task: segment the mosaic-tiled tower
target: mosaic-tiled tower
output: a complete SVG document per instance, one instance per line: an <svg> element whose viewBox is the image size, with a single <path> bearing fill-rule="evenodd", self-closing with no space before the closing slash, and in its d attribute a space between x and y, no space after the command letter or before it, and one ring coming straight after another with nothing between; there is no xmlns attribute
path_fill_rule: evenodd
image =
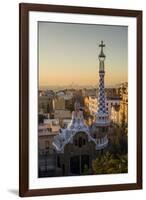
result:
<svg viewBox="0 0 146 200"><path fill-rule="evenodd" d="M92 137L94 137L97 142L98 146L97 150L100 150L105 148L108 144L108 136L110 123L109 116L106 105L105 89L104 85L105 69L104 63L105 61L105 57L106 57L103 51L103 49L105 46L105 45L102 40L99 46L101 49L100 48L100 53L98 57L99 59L99 80L98 97L98 106L97 111L95 116L95 120L92 126L91 127L91 133Z"/></svg>
<svg viewBox="0 0 146 200"><path fill-rule="evenodd" d="M109 117L108 112L106 107L105 90L104 84L105 68L104 66L105 58L106 57L103 51L103 49L105 46L105 45L102 40L101 43L99 45L100 49L101 48L99 56L98 55L99 61L99 83L98 100L98 109L96 114L96 118L95 121L97 125L102 126L108 126L109 124Z"/></svg>
<svg viewBox="0 0 146 200"><path fill-rule="evenodd" d="M105 56L103 52L103 47L105 47L105 44L104 46L103 41L100 42L102 43L98 46L101 47L101 51L99 55L99 86L98 101L98 112L102 114L105 114L106 113L105 100L105 94L104 81L104 77L105 73L104 68L104 64Z"/></svg>

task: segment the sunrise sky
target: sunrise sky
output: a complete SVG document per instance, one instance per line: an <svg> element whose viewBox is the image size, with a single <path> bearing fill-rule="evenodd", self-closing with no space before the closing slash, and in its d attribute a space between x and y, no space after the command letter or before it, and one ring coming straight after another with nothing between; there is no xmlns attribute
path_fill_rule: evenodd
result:
<svg viewBox="0 0 146 200"><path fill-rule="evenodd" d="M92 85L94 86L98 84L98 68L99 66L98 55L100 51L99 44L102 39L106 45L104 52L106 56L105 65L105 86L112 86L119 83L127 81L128 73L128 49L127 32L128 28L125 26L116 26L98 25L76 24L60 23L38 22L38 35L39 71L39 87L46 86L64 86L73 84L76 85Z"/></svg>

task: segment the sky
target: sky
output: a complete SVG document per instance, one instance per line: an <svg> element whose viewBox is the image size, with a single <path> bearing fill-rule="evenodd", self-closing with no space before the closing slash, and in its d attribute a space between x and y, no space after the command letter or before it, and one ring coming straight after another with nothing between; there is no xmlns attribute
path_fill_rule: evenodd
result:
<svg viewBox="0 0 146 200"><path fill-rule="evenodd" d="M72 85L86 86L88 85L93 86L98 85L99 76L98 75L99 63L98 56L100 52L99 44L102 39L107 47L104 48L104 52L106 56L105 63L105 84L107 87L127 81L128 75L128 27L124 26L118 26L82 24L78 24L43 22L38 22L38 42L39 64L39 87L48 86L63 86Z"/></svg>

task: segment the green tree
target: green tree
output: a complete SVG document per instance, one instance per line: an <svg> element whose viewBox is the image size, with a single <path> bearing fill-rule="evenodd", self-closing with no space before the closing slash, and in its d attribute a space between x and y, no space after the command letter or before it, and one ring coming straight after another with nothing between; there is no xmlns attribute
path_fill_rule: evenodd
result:
<svg viewBox="0 0 146 200"><path fill-rule="evenodd" d="M105 155L101 155L96 158L92 163L92 166L94 174L108 174L123 173L127 173L127 167L128 163L127 159L127 155L118 155L114 156L114 155L109 153L108 151Z"/></svg>
<svg viewBox="0 0 146 200"><path fill-rule="evenodd" d="M122 154L127 154L128 150L128 140L127 133L126 135L122 127L116 127L116 125L113 129L113 134L111 138L110 137L110 141L108 149L110 153L115 155L116 156L117 154L124 155Z"/></svg>

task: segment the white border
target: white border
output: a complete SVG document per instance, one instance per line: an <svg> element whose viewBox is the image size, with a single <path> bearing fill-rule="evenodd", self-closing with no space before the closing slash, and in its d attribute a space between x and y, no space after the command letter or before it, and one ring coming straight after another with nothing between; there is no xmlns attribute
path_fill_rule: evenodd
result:
<svg viewBox="0 0 146 200"><path fill-rule="evenodd" d="M29 12L29 189L54 188L76 186L102 185L113 184L136 183L136 125L136 18L128 17L99 16L92 15L74 14L70 14L37 12ZM37 159L37 146L38 148L37 141L38 134L37 125L37 117L38 113L37 106L37 93L38 95L37 86L38 77L37 75L38 71L37 70L37 22L39 21L62 22L92 24L117 25L123 25L128 26L128 103L129 101L128 108L128 174L106 175L77 176L75 177L62 177L42 178L38 178Z"/></svg>

